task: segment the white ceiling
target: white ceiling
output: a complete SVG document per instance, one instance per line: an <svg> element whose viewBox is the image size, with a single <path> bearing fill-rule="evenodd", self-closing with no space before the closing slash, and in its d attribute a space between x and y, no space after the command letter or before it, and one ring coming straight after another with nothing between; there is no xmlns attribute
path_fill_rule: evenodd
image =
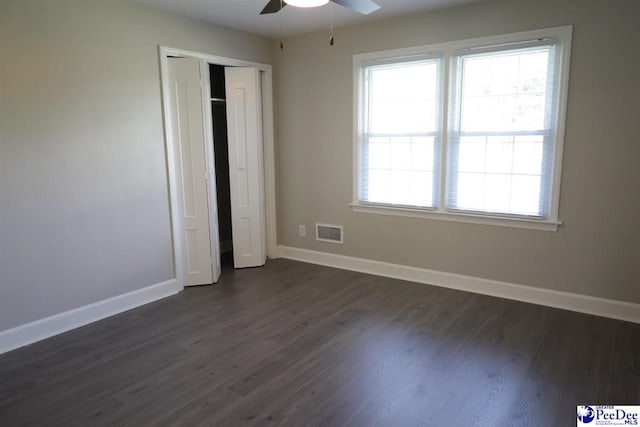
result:
<svg viewBox="0 0 640 427"><path fill-rule="evenodd" d="M280 37L280 14L282 14L282 32L284 36L296 35L320 30L328 29L330 12L329 5L315 8L299 8L288 6L279 13L267 15L259 15L268 0L136 0L139 2L159 7L178 14L268 37L275 38ZM334 26L341 27L398 16L461 5L486 0L373 0L382 8L365 17L333 2Z"/></svg>

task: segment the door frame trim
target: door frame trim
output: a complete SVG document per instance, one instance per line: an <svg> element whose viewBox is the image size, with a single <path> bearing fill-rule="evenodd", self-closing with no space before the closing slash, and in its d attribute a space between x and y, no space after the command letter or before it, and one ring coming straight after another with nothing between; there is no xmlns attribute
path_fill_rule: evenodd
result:
<svg viewBox="0 0 640 427"><path fill-rule="evenodd" d="M159 45L158 50L160 65L160 77L162 102L166 168L168 180L168 185L174 273L179 286L184 289L185 280L182 262L183 249L179 233L179 209L174 196L177 191L175 160L177 143L172 136L172 122L168 91L169 85L168 60L170 56L186 57L198 59L201 63L214 64L226 66L236 66L253 67L261 71L262 89L264 188L267 258L278 258L277 243L275 165L273 95L273 74L271 65L165 46ZM213 135L206 135L208 144L212 141ZM210 199L211 190L207 198ZM207 126L205 121L205 134Z"/></svg>

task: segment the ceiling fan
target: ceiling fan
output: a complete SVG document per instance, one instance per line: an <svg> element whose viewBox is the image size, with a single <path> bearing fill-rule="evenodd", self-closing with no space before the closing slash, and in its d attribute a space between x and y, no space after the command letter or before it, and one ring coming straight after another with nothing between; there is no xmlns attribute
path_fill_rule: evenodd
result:
<svg viewBox="0 0 640 427"><path fill-rule="evenodd" d="M328 3L330 0L270 0L261 12L261 14L269 14L279 12L282 8L288 4L292 6L301 7L312 7L321 6ZM331 0L333 2L343 6L363 15L367 15L375 11L381 7L371 0Z"/></svg>

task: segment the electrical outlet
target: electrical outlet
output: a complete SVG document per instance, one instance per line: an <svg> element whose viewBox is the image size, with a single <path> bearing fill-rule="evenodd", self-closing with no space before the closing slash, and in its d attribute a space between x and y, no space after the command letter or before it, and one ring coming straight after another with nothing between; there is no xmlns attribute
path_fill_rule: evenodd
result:
<svg viewBox="0 0 640 427"><path fill-rule="evenodd" d="M299 236L302 237L306 237L306 229L305 225L299 225Z"/></svg>

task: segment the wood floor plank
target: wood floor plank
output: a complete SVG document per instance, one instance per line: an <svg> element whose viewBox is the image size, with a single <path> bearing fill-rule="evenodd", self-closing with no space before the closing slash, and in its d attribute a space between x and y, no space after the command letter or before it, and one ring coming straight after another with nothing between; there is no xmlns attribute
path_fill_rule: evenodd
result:
<svg viewBox="0 0 640 427"><path fill-rule="evenodd" d="M482 426L575 425L575 404L637 404L640 400L640 325L452 290L280 259L260 269L225 270L218 285L193 288L171 297L0 356L0 426L188 426Z"/></svg>

